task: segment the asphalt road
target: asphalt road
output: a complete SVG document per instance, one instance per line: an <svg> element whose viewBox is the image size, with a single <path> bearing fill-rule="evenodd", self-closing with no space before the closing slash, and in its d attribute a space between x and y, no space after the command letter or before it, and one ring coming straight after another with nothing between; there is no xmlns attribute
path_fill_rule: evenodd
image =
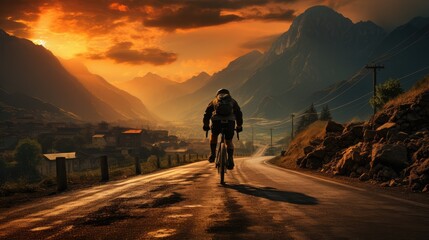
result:
<svg viewBox="0 0 429 240"><path fill-rule="evenodd" d="M40 199L30 203L7 209L0 209L0 239L182 239L429 239L429 202L415 202L368 190L272 166L266 163L270 157L236 158L236 168L226 174L226 186L218 185L219 177L213 165L205 161L174 168L147 175L139 176L86 189L67 192Z"/></svg>

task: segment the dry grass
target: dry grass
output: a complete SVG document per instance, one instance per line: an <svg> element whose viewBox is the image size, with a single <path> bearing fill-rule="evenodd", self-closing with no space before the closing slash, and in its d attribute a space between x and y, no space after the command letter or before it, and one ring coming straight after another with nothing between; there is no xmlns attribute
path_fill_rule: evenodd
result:
<svg viewBox="0 0 429 240"><path fill-rule="evenodd" d="M290 144L285 157L276 160L272 163L279 165L289 168L297 168L296 164L296 160L299 158L304 157L304 152L303 150L305 147L310 145L310 141L314 139L320 138L320 139L324 138L326 133L325 129L327 122L325 121L317 121L309 126L308 128L297 135Z"/></svg>
<svg viewBox="0 0 429 240"><path fill-rule="evenodd" d="M429 91L429 76L426 76L425 78L417 82L411 89L395 98L385 104L384 108L388 108L402 104L411 103L415 102L416 97L426 91Z"/></svg>

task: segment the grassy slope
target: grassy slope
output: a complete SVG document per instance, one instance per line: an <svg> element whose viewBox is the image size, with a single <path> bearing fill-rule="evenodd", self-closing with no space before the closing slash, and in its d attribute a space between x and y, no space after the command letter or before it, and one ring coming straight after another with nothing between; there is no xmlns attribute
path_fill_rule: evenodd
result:
<svg viewBox="0 0 429 240"><path fill-rule="evenodd" d="M274 159L273 163L280 166L288 168L297 168L296 161L299 157L304 157L304 148L310 145L311 140L319 138L323 138L326 134L325 129L327 122L325 121L317 121L309 126L308 128L298 134L292 141L286 153L285 157Z"/></svg>

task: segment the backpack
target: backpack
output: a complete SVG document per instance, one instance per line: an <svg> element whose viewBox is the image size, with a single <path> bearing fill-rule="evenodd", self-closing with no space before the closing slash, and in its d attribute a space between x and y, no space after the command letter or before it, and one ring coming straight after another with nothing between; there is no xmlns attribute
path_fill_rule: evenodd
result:
<svg viewBox="0 0 429 240"><path fill-rule="evenodd" d="M218 95L217 95L215 100L214 101L214 107L215 113L216 115L225 116L229 116L233 114L233 102L232 97L228 94L220 94Z"/></svg>

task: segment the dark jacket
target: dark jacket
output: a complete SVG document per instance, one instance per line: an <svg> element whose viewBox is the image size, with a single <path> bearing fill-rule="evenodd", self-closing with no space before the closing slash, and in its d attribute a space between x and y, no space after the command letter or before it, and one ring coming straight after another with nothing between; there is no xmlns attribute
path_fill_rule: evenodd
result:
<svg viewBox="0 0 429 240"><path fill-rule="evenodd" d="M237 126L242 126L243 122L243 119L241 110L236 100L232 99L233 107L233 114L230 116L222 116L216 115L215 108L214 110L214 106L216 99L215 97L208 105L205 111L205 113L203 119L203 125L208 126L210 122L211 119L212 121L219 120L231 120L236 121Z"/></svg>

